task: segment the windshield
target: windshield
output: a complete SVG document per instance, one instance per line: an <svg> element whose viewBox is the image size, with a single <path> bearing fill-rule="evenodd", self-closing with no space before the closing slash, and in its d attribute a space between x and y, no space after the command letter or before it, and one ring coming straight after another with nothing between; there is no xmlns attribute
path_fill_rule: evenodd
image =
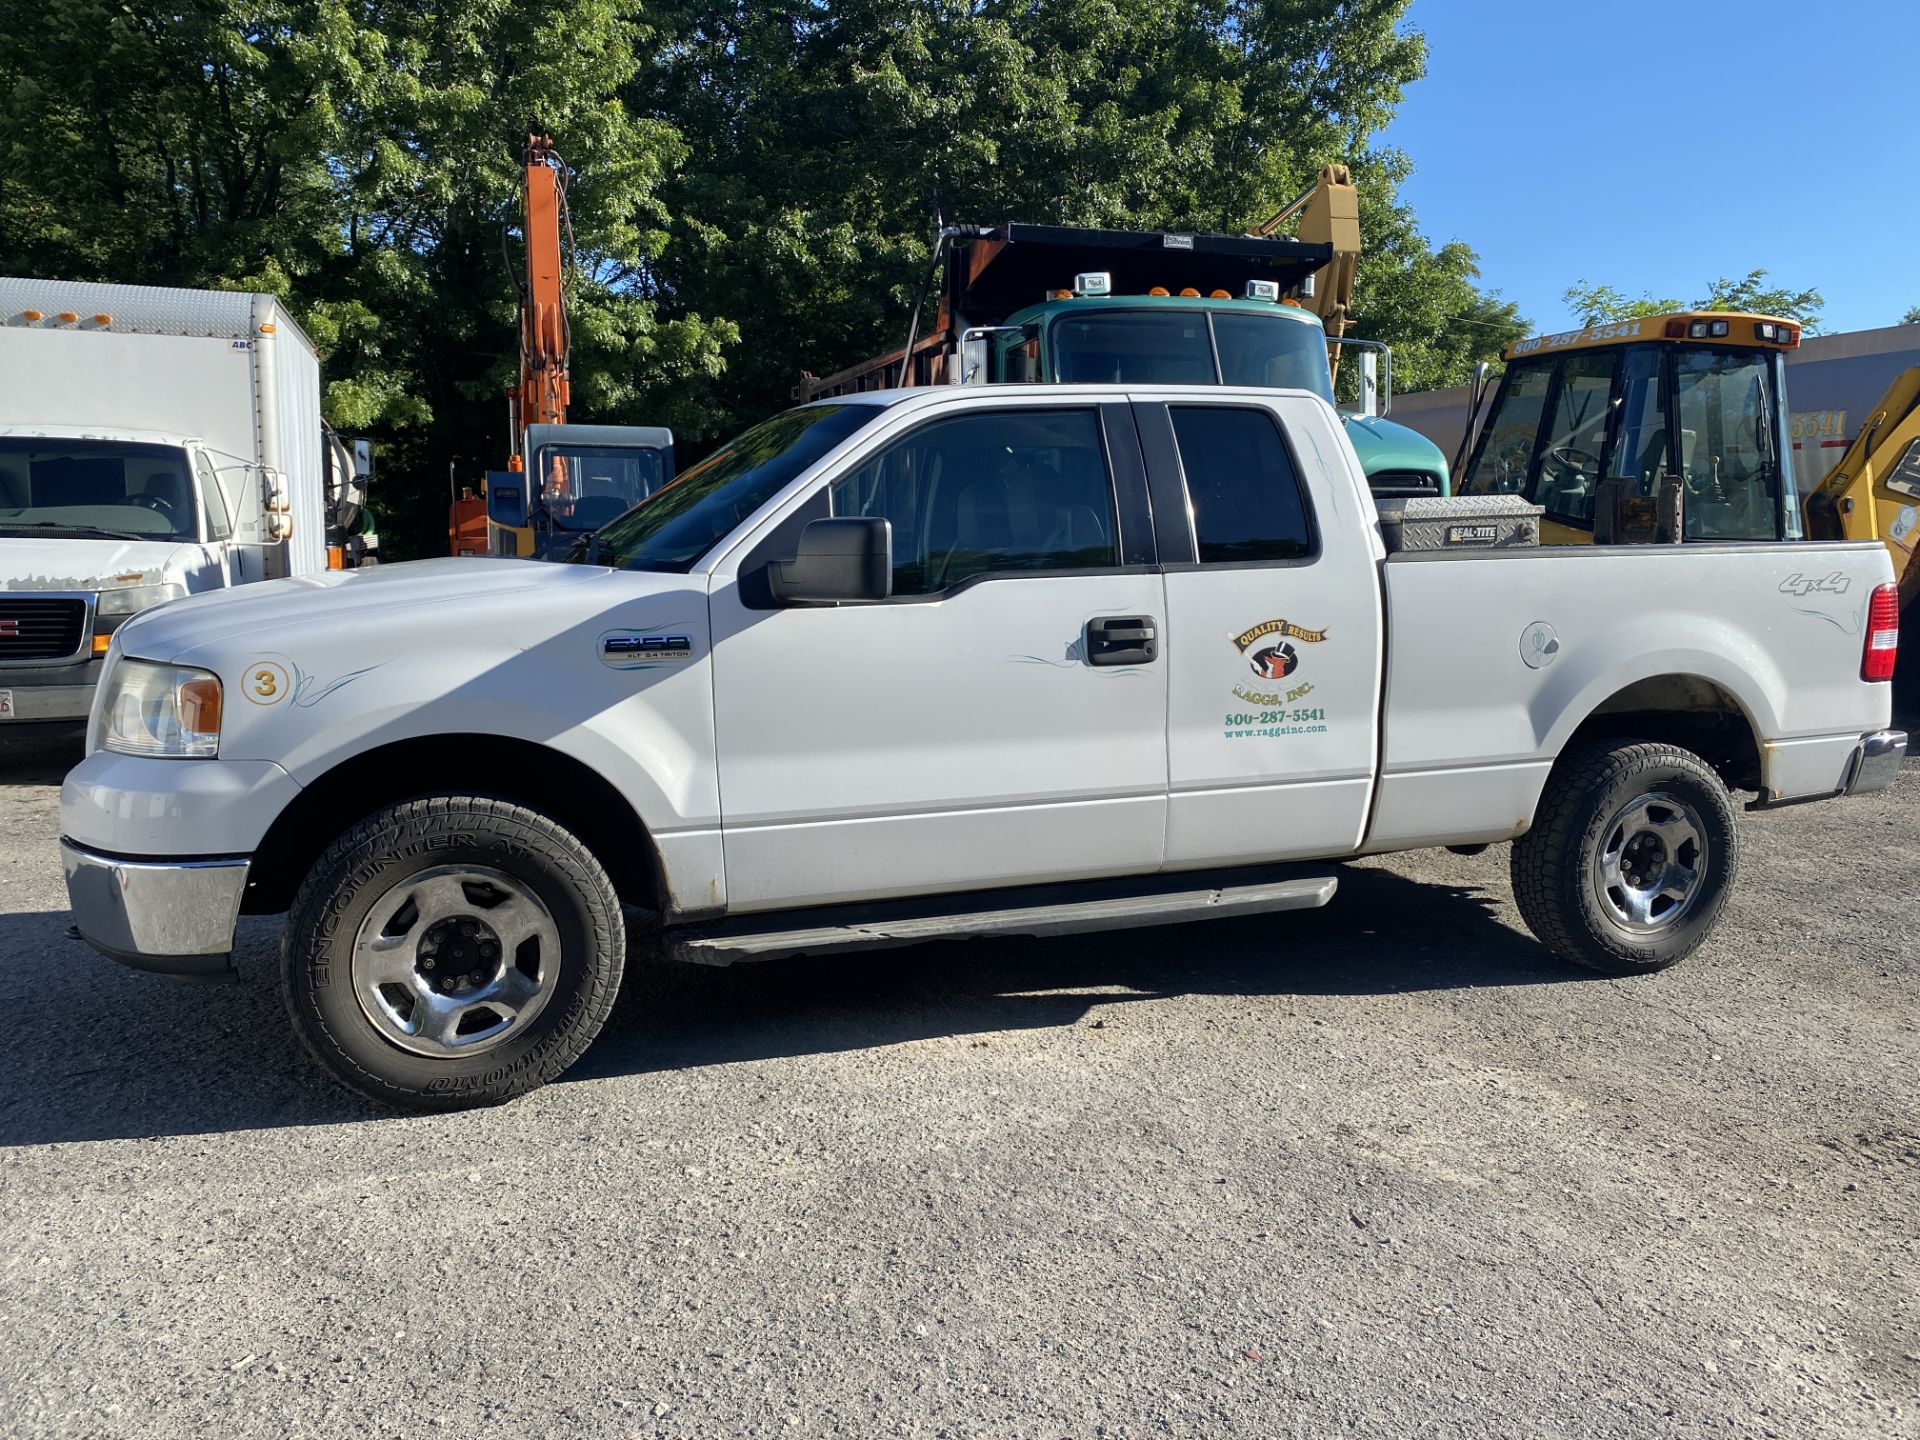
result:
<svg viewBox="0 0 1920 1440"><path fill-rule="evenodd" d="M34 438L0 438L0 535L68 534L84 537L191 541L197 539L197 524L185 451L171 446L120 442Z"/></svg>
<svg viewBox="0 0 1920 1440"><path fill-rule="evenodd" d="M542 498L555 531L591 531L614 519L661 487L664 476L663 455L656 448L604 447L571 444L542 446L539 461L542 477Z"/></svg>
<svg viewBox="0 0 1920 1440"><path fill-rule="evenodd" d="M1278 313L1212 312L1170 307L1159 310L1122 310L1063 315L1052 326L1051 341L1058 378L1064 382L1211 384L1305 389L1332 402L1333 394L1324 333L1319 327Z"/></svg>
<svg viewBox="0 0 1920 1440"><path fill-rule="evenodd" d="M884 413L885 406L863 405L814 405L784 412L752 428L588 538L576 541L568 561L640 570L686 573L719 541L833 447Z"/></svg>

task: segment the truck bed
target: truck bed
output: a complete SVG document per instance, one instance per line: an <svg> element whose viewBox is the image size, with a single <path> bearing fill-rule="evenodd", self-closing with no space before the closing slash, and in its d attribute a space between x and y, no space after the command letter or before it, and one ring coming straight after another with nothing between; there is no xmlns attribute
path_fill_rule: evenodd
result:
<svg viewBox="0 0 1920 1440"><path fill-rule="evenodd" d="M1553 759L1582 720L1608 704L1632 710L1639 695L1684 691L1704 714L1729 704L1748 720L1759 748L1762 792L1770 802L1829 795L1843 788L1859 736L1890 721L1890 687L1860 681L1866 608L1873 588L1892 579L1884 547L1868 543L1753 543L1396 552L1382 564L1388 639L1380 782L1366 849L1509 839L1526 828Z"/></svg>

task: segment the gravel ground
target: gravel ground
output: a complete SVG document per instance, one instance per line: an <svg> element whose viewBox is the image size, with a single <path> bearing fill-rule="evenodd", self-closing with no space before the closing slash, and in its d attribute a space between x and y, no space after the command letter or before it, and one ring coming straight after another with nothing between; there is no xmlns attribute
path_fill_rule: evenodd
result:
<svg viewBox="0 0 1920 1440"><path fill-rule="evenodd" d="M62 745L19 745L0 757L0 1005L8 1023L0 1123L0 1434L12 1436L1365 1436L1920 1436L1920 946L1909 927L1920 856L1920 762L1885 796L1746 818L1748 869L1714 943L1678 971L1622 982L1568 970L1519 929L1501 853L1417 855L1351 866L1326 911L1046 942L985 942L711 973L646 962L610 1030L568 1079L503 1110L428 1119L379 1114L323 1080L292 1041L273 984L275 924L246 922L240 986L196 988L123 971L68 940L56 849L56 778L75 756Z"/></svg>

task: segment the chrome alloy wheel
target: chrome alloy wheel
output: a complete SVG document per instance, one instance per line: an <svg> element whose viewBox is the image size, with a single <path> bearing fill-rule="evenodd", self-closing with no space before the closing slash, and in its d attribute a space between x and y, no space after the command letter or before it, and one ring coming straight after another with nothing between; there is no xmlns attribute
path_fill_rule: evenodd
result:
<svg viewBox="0 0 1920 1440"><path fill-rule="evenodd" d="M1634 798L1608 822L1590 868L1593 889L1602 909L1618 927L1636 934L1652 934L1672 927L1686 916L1704 890L1710 856L1705 828L1698 814L1682 800L1657 791Z"/></svg>
<svg viewBox="0 0 1920 1440"><path fill-rule="evenodd" d="M483 1053L526 1028L550 999L561 966L558 926L544 903L522 880L486 866L445 866L419 872L393 885L375 901L355 935L351 963L353 989L363 1012L383 1038L412 1053L440 1060Z"/></svg>

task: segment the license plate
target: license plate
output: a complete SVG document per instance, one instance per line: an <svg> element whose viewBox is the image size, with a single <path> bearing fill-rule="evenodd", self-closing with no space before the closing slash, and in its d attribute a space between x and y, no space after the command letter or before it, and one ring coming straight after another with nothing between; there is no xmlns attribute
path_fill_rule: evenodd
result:
<svg viewBox="0 0 1920 1440"><path fill-rule="evenodd" d="M13 701L13 692L9 689L0 689L0 719L8 719L15 718L15 713Z"/></svg>

